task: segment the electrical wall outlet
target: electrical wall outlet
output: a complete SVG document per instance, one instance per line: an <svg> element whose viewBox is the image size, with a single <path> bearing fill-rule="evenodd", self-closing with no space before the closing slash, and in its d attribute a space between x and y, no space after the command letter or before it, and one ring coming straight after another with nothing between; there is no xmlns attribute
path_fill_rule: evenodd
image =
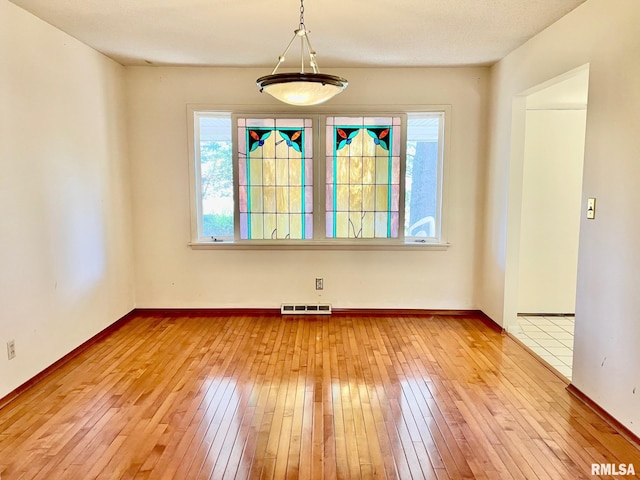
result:
<svg viewBox="0 0 640 480"><path fill-rule="evenodd" d="M596 198L588 198L587 201L587 219L595 219Z"/></svg>
<svg viewBox="0 0 640 480"><path fill-rule="evenodd" d="M316 278L315 281L315 286L316 290L323 290L323 278Z"/></svg>
<svg viewBox="0 0 640 480"><path fill-rule="evenodd" d="M9 360L12 360L16 355L15 344L15 340L11 340L7 342L7 355Z"/></svg>

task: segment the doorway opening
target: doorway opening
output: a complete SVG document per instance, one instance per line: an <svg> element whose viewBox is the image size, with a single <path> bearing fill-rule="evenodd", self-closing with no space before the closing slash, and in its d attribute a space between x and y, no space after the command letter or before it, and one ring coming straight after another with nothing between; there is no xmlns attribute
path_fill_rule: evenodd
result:
<svg viewBox="0 0 640 480"><path fill-rule="evenodd" d="M588 95L589 69L586 65L529 90L514 100L514 122L512 164L520 174L519 178L510 177L519 188L508 208L514 208L513 221L509 228L511 254L508 258L509 299L505 298L505 318L508 332L564 377L571 380L573 360L573 342L580 224L582 197L582 180Z"/></svg>

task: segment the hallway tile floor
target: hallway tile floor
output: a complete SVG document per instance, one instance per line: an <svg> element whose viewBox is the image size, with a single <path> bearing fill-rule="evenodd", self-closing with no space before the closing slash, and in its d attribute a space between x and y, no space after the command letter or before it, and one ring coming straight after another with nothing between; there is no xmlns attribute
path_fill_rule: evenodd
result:
<svg viewBox="0 0 640 480"><path fill-rule="evenodd" d="M574 316L518 316L518 324L508 331L522 343L547 363L568 379L571 380L572 376L574 325Z"/></svg>

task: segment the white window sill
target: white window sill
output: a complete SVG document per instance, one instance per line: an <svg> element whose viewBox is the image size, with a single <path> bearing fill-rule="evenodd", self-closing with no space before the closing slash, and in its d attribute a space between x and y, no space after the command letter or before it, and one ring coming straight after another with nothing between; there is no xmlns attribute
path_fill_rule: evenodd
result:
<svg viewBox="0 0 640 480"><path fill-rule="evenodd" d="M192 249L199 250L233 250L237 249L242 250L372 250L421 251L441 251L446 250L452 245L449 243L424 243L418 242L396 243L367 242L361 241L352 242L346 241L265 241L254 240L250 241L227 241L205 242L191 242L188 244Z"/></svg>

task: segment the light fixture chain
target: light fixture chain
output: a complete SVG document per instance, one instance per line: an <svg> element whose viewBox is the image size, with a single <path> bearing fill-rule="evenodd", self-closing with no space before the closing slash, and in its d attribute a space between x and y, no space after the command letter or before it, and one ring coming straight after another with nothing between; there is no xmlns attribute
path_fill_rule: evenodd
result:
<svg viewBox="0 0 640 480"><path fill-rule="evenodd" d="M303 29L305 28L304 17L304 0L301 0L300 5L300 28Z"/></svg>

